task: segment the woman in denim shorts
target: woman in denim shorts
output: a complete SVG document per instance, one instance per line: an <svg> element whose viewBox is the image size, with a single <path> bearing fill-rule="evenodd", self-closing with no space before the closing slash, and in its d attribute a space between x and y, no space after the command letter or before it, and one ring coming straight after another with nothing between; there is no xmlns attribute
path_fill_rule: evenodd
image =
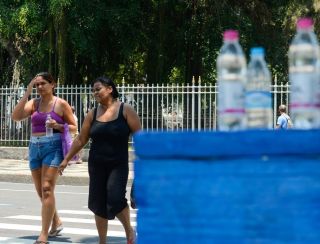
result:
<svg viewBox="0 0 320 244"><path fill-rule="evenodd" d="M61 132L63 132L65 122L69 125L70 132L76 132L76 125L70 105L64 100L55 96L54 91L56 83L52 76L46 71L35 76L31 81L24 95L16 106L12 114L12 120L19 121L31 117L32 131L32 135L30 139L29 150L29 164L34 184L37 192L41 200L42 206L41 215L42 213L42 227L41 232L38 238L34 243L47 243L48 237L56 236L62 229L62 223L57 213L55 206L55 200L54 191L58 174L58 168L63 159L61 139ZM31 94L34 86L35 86L40 97L27 100ZM46 135L46 126L53 129L53 135ZM51 119L46 121L49 114ZM49 230L51 224L51 230Z"/></svg>

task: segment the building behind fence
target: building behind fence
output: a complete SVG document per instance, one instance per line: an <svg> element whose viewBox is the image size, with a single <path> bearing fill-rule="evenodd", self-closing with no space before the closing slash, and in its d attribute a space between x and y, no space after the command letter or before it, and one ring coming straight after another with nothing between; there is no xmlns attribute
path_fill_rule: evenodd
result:
<svg viewBox="0 0 320 244"><path fill-rule="evenodd" d="M155 131L168 130L215 130L217 126L217 86L209 84L191 84L181 85L177 84L163 85L147 85L141 84L135 85L123 84L117 86L120 94L120 100L129 104L135 109L140 117L143 129L148 131L157 130ZM14 88L10 87L0 87L0 132L1 146L27 146L31 132L30 119L19 122L12 121L11 116L14 107L25 92L25 87ZM75 111L78 118L79 128L81 128L82 122L88 111L96 105L95 100L91 92L91 87L87 85L79 86L61 86L55 89L58 96L66 100L75 107ZM277 109L280 104L284 104L288 105L288 98L289 88L287 84L272 85L274 120L275 125L277 117ZM35 90L32 96L36 96Z"/></svg>

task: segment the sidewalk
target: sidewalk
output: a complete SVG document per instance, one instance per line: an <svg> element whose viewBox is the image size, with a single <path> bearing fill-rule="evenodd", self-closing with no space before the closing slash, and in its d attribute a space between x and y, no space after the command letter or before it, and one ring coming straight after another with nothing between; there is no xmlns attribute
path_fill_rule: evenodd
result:
<svg viewBox="0 0 320 244"><path fill-rule="evenodd" d="M31 174L28 163L28 147L0 147L0 181L5 182L30 183L32 183L32 179ZM87 168L88 153L89 153L88 149L83 149L82 156L83 164L76 164L69 166L65 169L64 174L58 178L57 185L88 185L89 180ZM128 185L132 185L133 175L133 169L134 153L131 149L129 152L129 168Z"/></svg>
<svg viewBox="0 0 320 244"><path fill-rule="evenodd" d="M0 181L5 182L28 183L32 183L31 173L29 168L28 161L24 160L10 159L0 159ZM87 168L87 162L83 162L82 164L76 164L68 166L64 171L64 174L58 178L57 185L88 185L89 180ZM128 184L131 185L133 178L133 164L129 162L129 177Z"/></svg>

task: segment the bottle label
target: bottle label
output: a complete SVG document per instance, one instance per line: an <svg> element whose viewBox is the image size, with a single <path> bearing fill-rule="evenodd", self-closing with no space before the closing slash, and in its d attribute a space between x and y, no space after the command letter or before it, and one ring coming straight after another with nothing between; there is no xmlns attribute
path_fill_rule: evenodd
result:
<svg viewBox="0 0 320 244"><path fill-rule="evenodd" d="M311 73L291 73L290 76L291 87L290 88L290 108L310 108L315 106L315 95L317 84L317 73L313 72L309 72Z"/></svg>
<svg viewBox="0 0 320 244"><path fill-rule="evenodd" d="M248 109L259 109L257 108L266 109L271 108L272 104L272 100L271 93L267 91L249 91L251 92L246 92L245 101L245 108Z"/></svg>
<svg viewBox="0 0 320 244"><path fill-rule="evenodd" d="M219 113L244 113L244 87L242 81L224 81L219 84L219 90L218 103Z"/></svg>

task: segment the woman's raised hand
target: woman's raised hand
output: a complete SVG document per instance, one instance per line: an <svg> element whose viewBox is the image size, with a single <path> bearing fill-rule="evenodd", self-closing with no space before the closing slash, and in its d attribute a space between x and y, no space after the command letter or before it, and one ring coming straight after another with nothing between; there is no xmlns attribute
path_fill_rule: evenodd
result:
<svg viewBox="0 0 320 244"><path fill-rule="evenodd" d="M28 91L30 95L32 92L32 90L35 85L37 78L37 76L33 78L30 82L27 87L27 93Z"/></svg>

